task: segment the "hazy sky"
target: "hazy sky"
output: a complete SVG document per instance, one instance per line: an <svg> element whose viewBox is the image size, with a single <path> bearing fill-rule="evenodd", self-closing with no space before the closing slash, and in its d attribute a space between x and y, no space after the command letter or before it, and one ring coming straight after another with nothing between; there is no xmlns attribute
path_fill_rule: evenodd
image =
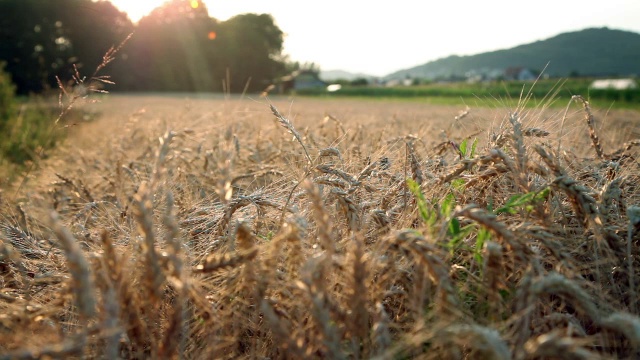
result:
<svg viewBox="0 0 640 360"><path fill-rule="evenodd" d="M453 54L468 55L510 47L547 38L563 32L605 26L612 28L640 32L640 0L537 0L533 1L495 0L471 1L451 0L437 1L401 0L389 1L357 0L325 0L315 1L293 0L204 0L212 17L223 20L240 13L271 13L286 36L284 50L293 60L315 62L324 70L338 69L380 76ZM128 12L134 22L164 0L111 0L122 10Z"/></svg>

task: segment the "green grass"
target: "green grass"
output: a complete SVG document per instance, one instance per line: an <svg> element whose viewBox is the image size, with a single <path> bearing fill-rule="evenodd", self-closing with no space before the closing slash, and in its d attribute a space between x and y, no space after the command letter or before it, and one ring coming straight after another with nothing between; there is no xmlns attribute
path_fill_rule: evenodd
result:
<svg viewBox="0 0 640 360"><path fill-rule="evenodd" d="M62 140L62 135L60 131L56 131L53 127L56 116L54 110L38 102L29 102L31 103L21 105L17 114L11 118L7 124L7 131L1 135L2 143L0 146L1 153L3 158L15 164L23 164L28 161L32 161L37 157L37 153L43 149L48 149L53 147Z"/></svg>
<svg viewBox="0 0 640 360"><path fill-rule="evenodd" d="M71 109L67 111L61 121L56 124L56 120L60 115L60 109L49 101L35 97L28 100L23 99L15 102L14 111L4 123L0 132L0 185L5 182L10 182L19 177L24 170L28 169L29 165L49 156L47 154L66 138L68 126L89 120L93 117L81 109Z"/></svg>
<svg viewBox="0 0 640 360"><path fill-rule="evenodd" d="M0 170L0 184L4 181L10 181L17 176L26 165L41 158L45 155L44 151L52 148L64 138L63 125L56 122L59 117L60 111L53 103L38 97L24 98L15 96L15 87L11 81L11 77L4 70L4 64L0 64ZM74 110L74 117L78 112Z"/></svg>
<svg viewBox="0 0 640 360"><path fill-rule="evenodd" d="M334 98L346 97L351 98L404 99L422 101L435 104L449 104L472 103L477 105L488 104L495 104L496 100L506 104L517 104L519 99L529 96L528 107L537 107L548 101L550 97L554 97L556 106L566 106L572 95L580 94L586 97L595 105L600 107L631 108L640 108L640 89L620 90L600 90L588 89L592 79L570 79L566 80L548 79L534 83L517 81L469 84L465 83L435 83L423 85L399 87L347 86L336 92L330 93L322 89L309 89L297 91L298 95Z"/></svg>

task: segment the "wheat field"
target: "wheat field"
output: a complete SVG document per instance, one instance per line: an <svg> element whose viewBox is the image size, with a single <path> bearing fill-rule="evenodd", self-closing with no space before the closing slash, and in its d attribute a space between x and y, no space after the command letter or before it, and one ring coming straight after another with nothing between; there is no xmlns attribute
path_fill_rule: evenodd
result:
<svg viewBox="0 0 640 360"><path fill-rule="evenodd" d="M96 121L69 126L67 141L0 195L0 359L63 358L310 359L562 359L633 358L640 356L639 278L640 234L640 113L629 110L592 109L578 96L565 107L525 107L516 100L486 100L460 106L426 105L420 102L310 99L113 95L82 108L96 113Z"/></svg>

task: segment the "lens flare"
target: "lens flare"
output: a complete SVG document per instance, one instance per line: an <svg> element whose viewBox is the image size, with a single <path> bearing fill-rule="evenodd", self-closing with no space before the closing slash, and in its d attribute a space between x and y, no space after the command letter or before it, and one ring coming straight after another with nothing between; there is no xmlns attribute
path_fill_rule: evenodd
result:
<svg viewBox="0 0 640 360"><path fill-rule="evenodd" d="M212 40L216 39L217 35L216 32L212 31L211 30L208 34L208 39L211 40Z"/></svg>
<svg viewBox="0 0 640 360"><path fill-rule="evenodd" d="M190 3L190 4L193 9L197 9L199 6L199 1L197 0L192 0Z"/></svg>

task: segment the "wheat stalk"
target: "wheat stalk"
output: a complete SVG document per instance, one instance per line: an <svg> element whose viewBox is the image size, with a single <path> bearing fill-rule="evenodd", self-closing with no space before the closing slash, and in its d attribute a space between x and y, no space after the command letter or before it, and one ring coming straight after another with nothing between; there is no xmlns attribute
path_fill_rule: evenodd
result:
<svg viewBox="0 0 640 360"><path fill-rule="evenodd" d="M565 337L557 331L551 331L553 332L540 335L530 340L523 346L528 356L534 358L540 358L555 357L559 354L563 354L563 356L569 356L574 359L582 359L586 360L591 359L604 359L595 353L582 346L580 341L578 341L571 337Z"/></svg>
<svg viewBox="0 0 640 360"><path fill-rule="evenodd" d="M490 318L494 321L498 320L502 307L502 300L499 291L505 287L503 276L504 269L502 261L503 253L502 248L499 244L492 242L486 242L483 250L485 279L488 294L487 299L491 313Z"/></svg>
<svg viewBox="0 0 640 360"><path fill-rule="evenodd" d="M316 227L319 241L325 251L327 251L330 257L336 250L334 240L330 230L331 226L330 218L328 213L325 209L318 189L312 183L307 181L304 184L305 189L311 201L314 216L316 223Z"/></svg>
<svg viewBox="0 0 640 360"><path fill-rule="evenodd" d="M308 164L312 164L313 162L306 147L303 142L300 134L295 128L289 119L280 114L276 107L270 104L270 108L273 114L276 118L281 126L285 128L290 133L291 133L301 146L303 149L306 157L308 161Z"/></svg>
<svg viewBox="0 0 640 360"><path fill-rule="evenodd" d="M365 249L364 242L361 236L356 235L351 237L350 249L348 262L350 269L348 302L350 319L348 321L350 333L352 333L354 346L353 353L357 358L366 357L369 349L369 332L370 328L369 321L368 300L368 293L367 283L369 279L368 265L365 258ZM361 345L364 349L364 353L360 355L360 349Z"/></svg>
<svg viewBox="0 0 640 360"><path fill-rule="evenodd" d="M589 134L594 148L599 159L603 159L605 155L601 144L595 128L595 120L592 114L589 102L580 95L573 95L572 98L573 101L578 101L582 103L585 113L585 120L587 124L589 130Z"/></svg>
<svg viewBox="0 0 640 360"><path fill-rule="evenodd" d="M511 253L519 260L523 263L529 263L532 253L530 249L522 243L514 233L504 224L498 221L496 215L491 213L472 204L464 208L457 208L454 215L455 217L464 216L477 222L489 230L503 240L506 245L511 249Z"/></svg>
<svg viewBox="0 0 640 360"><path fill-rule="evenodd" d="M423 180L423 174L415 149L413 141L407 141L405 142L407 149L407 151L411 167L412 175L413 180L420 185L422 184Z"/></svg>
<svg viewBox="0 0 640 360"><path fill-rule="evenodd" d="M503 359L507 360L512 358L509 348L498 332L494 329L474 324L453 324L439 331L435 337L446 337L448 341L451 341L465 347L469 347L476 350L476 356L480 358L495 359Z"/></svg>
<svg viewBox="0 0 640 360"><path fill-rule="evenodd" d="M151 302L157 304L161 298L165 280L165 276L161 266L155 243L156 243L153 225L153 204L147 183L143 183L134 198L134 215L138 223L138 229L143 239L142 245L145 256L145 271L146 280L145 284L149 292Z"/></svg>
<svg viewBox="0 0 640 360"><path fill-rule="evenodd" d="M79 245L71 233L62 223L57 212L52 212L50 215L51 228L55 234L64 253L72 279L73 289L78 307L79 312L84 322L88 321L96 315L95 283L94 285L93 275L88 262Z"/></svg>

